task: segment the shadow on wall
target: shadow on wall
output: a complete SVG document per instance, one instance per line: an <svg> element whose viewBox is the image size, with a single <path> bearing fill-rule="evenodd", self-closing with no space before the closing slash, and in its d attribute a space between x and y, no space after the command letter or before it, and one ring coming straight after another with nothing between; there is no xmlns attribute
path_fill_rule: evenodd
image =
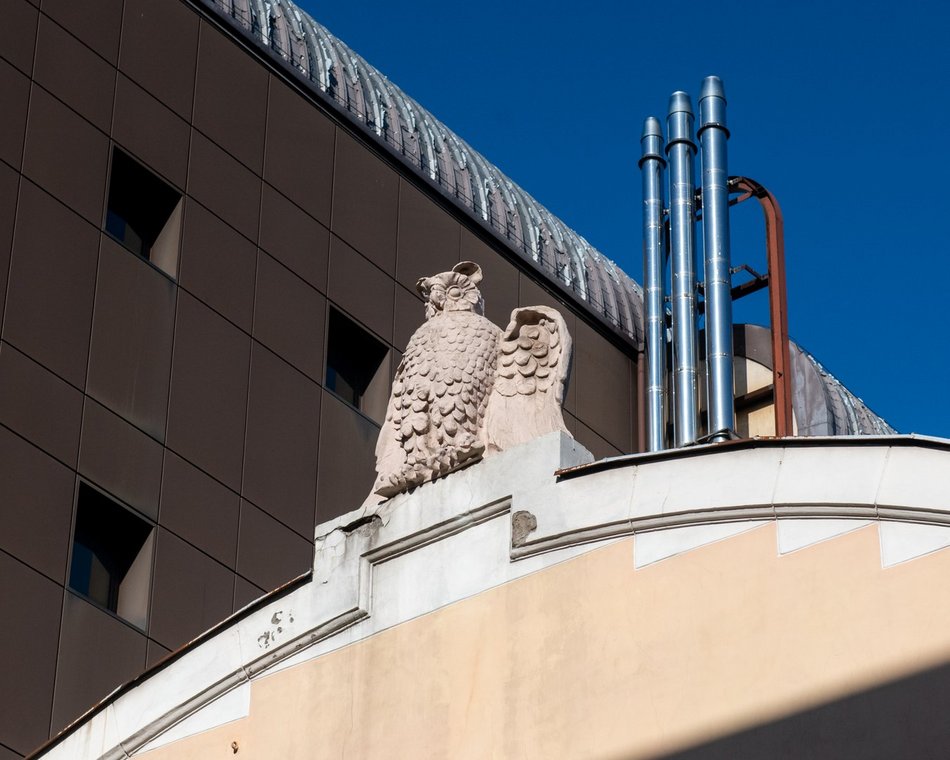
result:
<svg viewBox="0 0 950 760"><path fill-rule="evenodd" d="M744 760L748 759L791 760L892 760L903 759L926 760L950 757L950 721L946 718L950 705L950 663L796 714L672 754L654 756L652 760Z"/></svg>

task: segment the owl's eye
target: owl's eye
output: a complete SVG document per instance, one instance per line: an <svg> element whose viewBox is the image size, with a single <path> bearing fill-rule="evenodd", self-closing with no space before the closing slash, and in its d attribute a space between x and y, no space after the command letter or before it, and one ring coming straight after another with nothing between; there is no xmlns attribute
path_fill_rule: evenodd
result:
<svg viewBox="0 0 950 760"><path fill-rule="evenodd" d="M453 299L457 299L461 298L462 294L462 289L456 286L452 286L448 291L448 296Z"/></svg>

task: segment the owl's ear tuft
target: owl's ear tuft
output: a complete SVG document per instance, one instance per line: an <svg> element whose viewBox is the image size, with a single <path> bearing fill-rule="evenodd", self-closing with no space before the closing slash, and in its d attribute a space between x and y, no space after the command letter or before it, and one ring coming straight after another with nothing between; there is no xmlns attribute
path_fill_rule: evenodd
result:
<svg viewBox="0 0 950 760"><path fill-rule="evenodd" d="M466 275L471 279L472 283L477 285L482 279L482 271L479 265L470 261L462 261L451 270L456 273Z"/></svg>
<svg viewBox="0 0 950 760"><path fill-rule="evenodd" d="M428 299L429 291L429 283L428 285L429 278L423 278L417 279L416 288L417 292L424 298L422 299Z"/></svg>

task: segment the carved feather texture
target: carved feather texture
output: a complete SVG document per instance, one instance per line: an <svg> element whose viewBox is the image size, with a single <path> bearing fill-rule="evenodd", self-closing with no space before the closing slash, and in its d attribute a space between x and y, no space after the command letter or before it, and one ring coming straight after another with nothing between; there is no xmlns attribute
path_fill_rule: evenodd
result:
<svg viewBox="0 0 950 760"><path fill-rule="evenodd" d="M515 309L505 334L481 315L482 299L477 287L482 270L473 262L460 262L452 271L419 280L416 287L426 300L426 321L412 336L396 373L386 420L377 443L377 480L373 491L383 496L394 495L471 463L483 456L565 427L560 408L569 367L571 340L563 319L556 310L541 306Z"/></svg>
<svg viewBox="0 0 950 760"><path fill-rule="evenodd" d="M520 325L516 319L501 340L495 388L502 396L529 395L536 392L545 393L553 389L555 384L557 366L561 357L561 342L557 324L547 317L541 316L534 323Z"/></svg>
<svg viewBox="0 0 950 760"><path fill-rule="evenodd" d="M560 410L569 370L571 339L563 319L557 311L548 307L538 306L515 309L500 342L497 374L486 414L485 436L489 452L500 451L557 430L567 431Z"/></svg>
<svg viewBox="0 0 950 760"><path fill-rule="evenodd" d="M428 297L427 312L429 318L412 336L396 373L387 418L377 448L377 482L374 490L383 495L391 495L449 472L480 457L485 449L480 434L488 398L495 376L499 328L473 310L480 306L481 298L471 276L454 271L420 281L420 290Z"/></svg>

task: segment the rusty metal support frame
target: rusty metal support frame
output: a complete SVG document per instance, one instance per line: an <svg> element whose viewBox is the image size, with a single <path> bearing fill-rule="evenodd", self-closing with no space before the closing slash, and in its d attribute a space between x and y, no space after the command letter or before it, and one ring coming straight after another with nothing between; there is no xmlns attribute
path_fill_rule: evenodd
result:
<svg viewBox="0 0 950 760"><path fill-rule="evenodd" d="M788 331L783 219L780 207L773 194L758 182L746 177L729 177L730 192L740 192L739 196L730 202L734 205L752 198L758 200L765 216L771 341L773 365L773 381L776 437L783 438L793 435L791 368Z"/></svg>

